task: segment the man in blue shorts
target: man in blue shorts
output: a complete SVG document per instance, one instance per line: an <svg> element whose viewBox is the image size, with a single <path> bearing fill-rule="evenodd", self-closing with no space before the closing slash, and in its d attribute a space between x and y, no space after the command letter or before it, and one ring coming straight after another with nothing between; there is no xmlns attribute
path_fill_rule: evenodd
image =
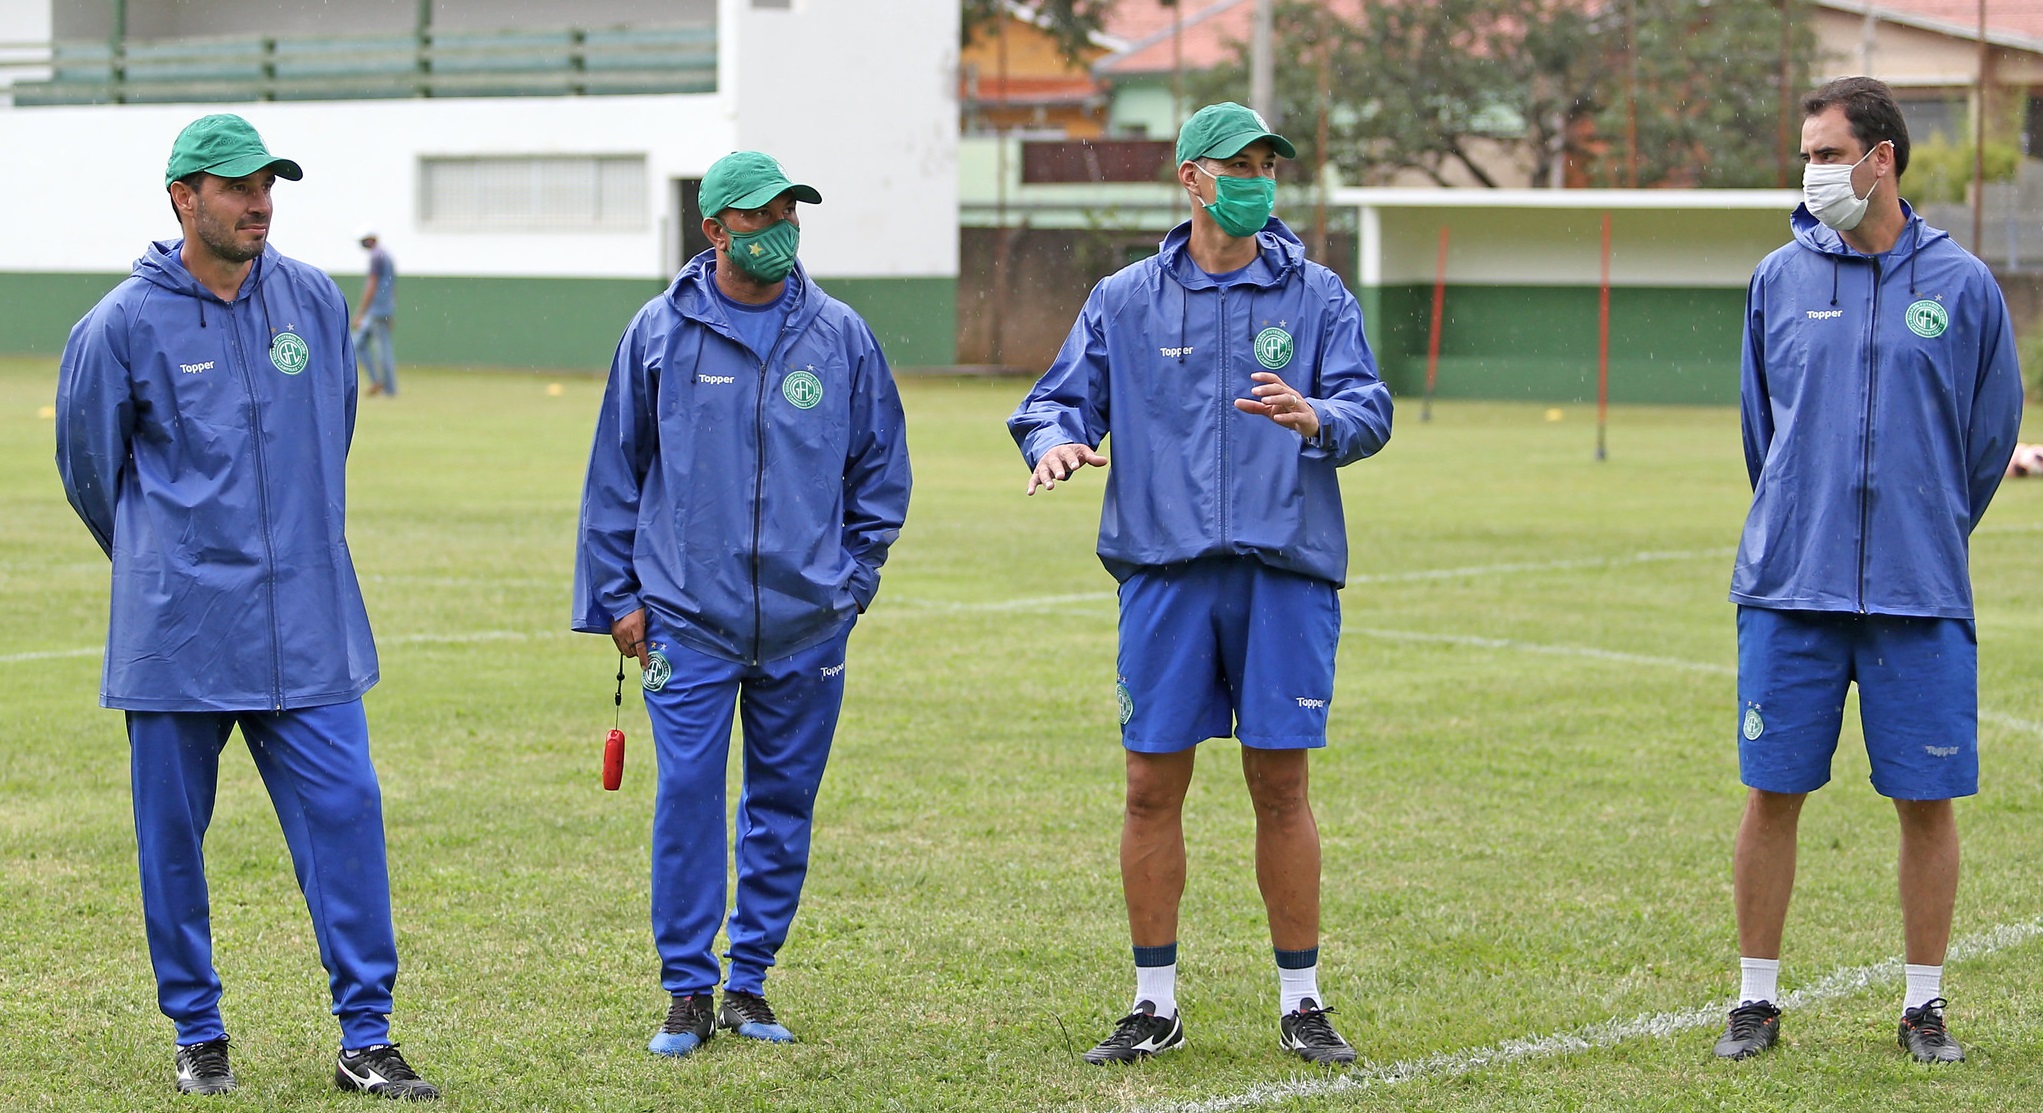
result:
<svg viewBox="0 0 2043 1113"><path fill-rule="evenodd" d="M764 996L764 980L791 928L809 863L811 822L844 694L847 644L855 621L879 591L880 569L905 520L911 484L902 407L887 362L865 321L818 286L798 263L799 202L821 203L815 188L791 182L772 157L745 150L711 165L701 182L702 230L713 246L688 262L667 291L641 308L618 344L593 443L583 499L575 578L574 630L608 635L621 653L637 658L659 763L652 838L651 921L669 1008L647 1049L674 1058L697 1052L719 1028L769 1044L794 1040ZM726 769L735 711L743 723L743 790L737 809L736 896L727 891ZM727 935L727 977L713 947L720 928Z"/></svg>
<svg viewBox="0 0 2043 1113"><path fill-rule="evenodd" d="M1749 796L1736 841L1733 875L1743 984L1715 1054L1733 1060L1759 1054L1779 1038L1779 950L1795 875L1797 821L1807 794L1828 782L1848 685L1857 684L1873 787L1895 803L1900 827L1899 884L1907 977L1897 1041L1919 1062L1956 1062L1964 1054L1945 1026L1942 976L1960 866L1952 799L1977 792L1977 670L1967 547L2013 452L2022 409L2022 391L2006 305L1988 267L1914 213L1897 192L1911 152L1906 128L1888 86L1866 77L1832 81L1803 100L1804 203L1790 217L1795 239L1760 263L1749 286L1741 389L1745 451L1754 494L1734 570L1731 598L1738 605L1740 766Z"/></svg>
<svg viewBox="0 0 2043 1113"><path fill-rule="evenodd" d="M1336 468L1375 453L1389 438L1392 406L1365 341L1358 303L1331 270L1305 259L1301 243L1272 213L1277 159L1294 157L1294 147L1243 105L1224 103L1204 108L1185 123L1177 140L1177 179L1193 200L1191 220L1168 233L1157 254L1098 283L1058 357L1008 422L1030 468L1029 495L1108 460L1095 450L1111 431L1118 461L1108 476L1097 554L1120 583L1118 686L1127 786L1120 859L1136 969L1134 1004L1109 1037L1085 1055L1094 1064L1134 1060L1182 1045L1185 1033L1175 997L1179 906L1187 872L1181 812L1200 741L1235 735L1257 819L1257 869L1279 970L1280 1045L1312 1062L1350 1062L1356 1053L1331 1026L1318 985L1320 847L1308 793L1308 752L1325 744L1348 549Z"/></svg>

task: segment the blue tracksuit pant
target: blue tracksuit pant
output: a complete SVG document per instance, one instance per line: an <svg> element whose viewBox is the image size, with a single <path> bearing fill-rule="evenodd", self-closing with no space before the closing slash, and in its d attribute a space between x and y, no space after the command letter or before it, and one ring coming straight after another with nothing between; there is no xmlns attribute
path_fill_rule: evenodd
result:
<svg viewBox="0 0 2043 1113"><path fill-rule="evenodd" d="M649 629L649 647L666 658L673 671L661 688L644 693L659 761L652 841L651 918L665 989L671 994L708 993L721 979L713 944L727 909L726 768L735 707L743 722L743 787L736 819L737 890L727 929L728 989L757 994L796 913L807 870L814 807L842 702L848 625L826 642L756 666L730 662L693 651Z"/></svg>
<svg viewBox="0 0 2043 1113"><path fill-rule="evenodd" d="M213 813L221 752L237 724L273 802L307 904L346 1050L386 1043L397 965L378 782L369 755L366 719L360 699L339 704L279 712L127 712L144 922L163 1013L174 1022L180 1045L223 1037L221 983L213 965L203 843Z"/></svg>

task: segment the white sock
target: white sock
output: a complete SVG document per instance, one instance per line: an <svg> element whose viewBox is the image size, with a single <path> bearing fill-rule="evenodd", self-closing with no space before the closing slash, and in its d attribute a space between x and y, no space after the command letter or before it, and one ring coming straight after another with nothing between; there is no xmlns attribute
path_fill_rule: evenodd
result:
<svg viewBox="0 0 2043 1113"><path fill-rule="evenodd" d="M1944 967L1940 965L1935 966L1908 964L1904 967L1906 981L1906 988L1904 1000L1904 1011L1919 1007L1931 1000L1941 997L1941 981Z"/></svg>
<svg viewBox="0 0 2043 1113"><path fill-rule="evenodd" d="M1741 986L1739 997L1741 1003L1756 1002L1777 1002L1780 961L1776 959L1764 959L1741 957Z"/></svg>
<svg viewBox="0 0 2043 1113"><path fill-rule="evenodd" d="M1136 967L1137 984L1135 996L1135 1007L1131 1012L1138 1010L1144 1000L1153 1004L1155 1015L1164 1018L1175 1016L1178 1010L1175 994L1177 967L1176 962L1165 965Z"/></svg>
<svg viewBox="0 0 2043 1113"><path fill-rule="evenodd" d="M1280 992L1280 1011L1287 1014L1298 1010L1305 999L1311 999L1316 1007L1324 1006L1316 980L1317 969L1316 965L1295 969L1279 968Z"/></svg>

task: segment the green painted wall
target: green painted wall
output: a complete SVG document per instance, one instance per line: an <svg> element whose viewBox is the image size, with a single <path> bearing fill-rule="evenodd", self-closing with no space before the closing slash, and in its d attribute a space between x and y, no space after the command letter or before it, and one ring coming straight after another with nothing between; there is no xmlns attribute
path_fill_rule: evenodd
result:
<svg viewBox="0 0 2043 1113"><path fill-rule="evenodd" d="M401 277L395 342L400 363L596 370L606 369L620 334L637 310L666 286L661 280ZM823 279L824 287L860 313L872 327L893 365L904 367L944 365L955 359L956 281L949 278ZM121 280L117 275L0 273L0 353L58 354L71 326ZM361 276L336 276L351 301L360 293Z"/></svg>
<svg viewBox="0 0 2043 1113"><path fill-rule="evenodd" d="M1595 400L1597 387L1598 291L1592 287L1562 287L1450 285L1447 289L1436 397L1566 402ZM1743 289L1633 288L1611 291L1610 398L1612 402L1729 404L1737 402ZM1362 291L1370 343L1395 394L1423 393L1432 286L1420 284Z"/></svg>

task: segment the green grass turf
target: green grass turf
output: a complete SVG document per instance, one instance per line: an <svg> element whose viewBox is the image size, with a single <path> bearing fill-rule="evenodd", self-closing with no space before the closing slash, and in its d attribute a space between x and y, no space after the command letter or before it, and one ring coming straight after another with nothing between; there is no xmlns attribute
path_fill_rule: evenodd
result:
<svg viewBox="0 0 2043 1113"><path fill-rule="evenodd" d="M1124 1007L1131 979L1116 865L1121 759L1115 738L1111 582L1092 556L1099 474L1030 500L1003 422L1021 383L909 381L916 501L877 604L854 635L846 711L820 807L810 887L769 990L801 1044L766 1048L724 1038L679 1063L642 1050L664 1009L646 919L652 759L642 709L629 699L630 764L622 793L597 788L615 658L602 640L564 633L579 485L600 382L407 369L398 400L366 399L352 463L351 538L382 649L384 680L367 701L385 793L402 955L395 1034L459 1109L1115 1110L1213 1098L1312 1076L1275 1047L1275 979L1251 865L1252 820L1232 742L1210 742L1187 809L1192 873L1183 913L1182 990L1191 1048L1133 1069L1097 1069L1077 1059ZM1387 453L1344 472L1353 558L1330 747L1313 764L1325 856L1323 983L1363 1058L1383 1064L1722 1000L1735 988L1728 843L1738 814L1729 562L1747 496L1732 411L1637 407L1614 411L1609 462L1594 463L1589 409L1443 403L1430 425L1408 403ZM18 1109L171 1109L170 1029L156 1011L138 910L121 719L96 707L96 657L0 659L0 1074ZM1788 1015L1782 1050L1750 1064L1712 1062L1704 1029L1285 1104L1283 1109L2022 1109L2043 1082L2043 941L1954 965L1946 982L1971 1062L1934 1073L1900 1062L1892 1039L1900 987L1889 982ZM238 741L225 765L210 849L217 951L243 1092L219 1108L356 1108L330 1089L325 984L272 810ZM104 633L106 565L64 502L51 464L53 363L0 360L0 657L95 648ZM1852 726L1829 789L1809 806L1784 974L1787 988L1897 952L1891 809L1871 792ZM1957 928L1961 936L2043 915L2033 872L2043 846L2043 737L2002 721L1983 728L1985 794L1960 806L1968 853ZM2016 720L2043 721L2033 662L2043 647L2043 482L2005 488L1974 546L1985 708ZM1533 652L1526 645L1600 649L1654 660Z"/></svg>

